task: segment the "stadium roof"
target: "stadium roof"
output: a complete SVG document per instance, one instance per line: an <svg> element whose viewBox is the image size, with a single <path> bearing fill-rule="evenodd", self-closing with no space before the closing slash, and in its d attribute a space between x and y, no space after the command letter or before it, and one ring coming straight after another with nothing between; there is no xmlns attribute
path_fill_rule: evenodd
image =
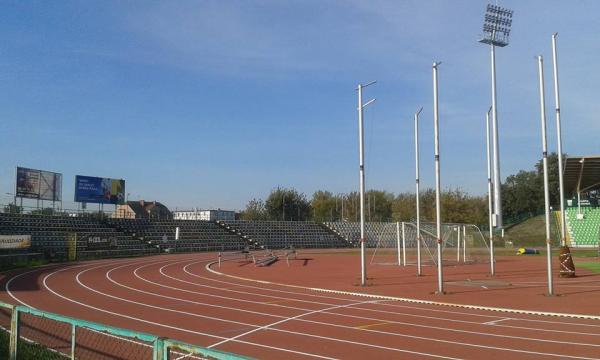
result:
<svg viewBox="0 0 600 360"><path fill-rule="evenodd" d="M581 156L567 157L565 163L564 172L563 176L565 185L565 191L566 195L576 194L578 192L582 192L600 189L600 155L593 156Z"/></svg>

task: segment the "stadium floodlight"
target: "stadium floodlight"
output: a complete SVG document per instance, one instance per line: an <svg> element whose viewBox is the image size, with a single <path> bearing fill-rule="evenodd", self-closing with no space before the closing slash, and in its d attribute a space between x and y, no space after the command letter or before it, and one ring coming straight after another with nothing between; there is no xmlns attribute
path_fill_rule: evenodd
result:
<svg viewBox="0 0 600 360"><path fill-rule="evenodd" d="M486 113L486 148L487 170L488 199L489 236L490 245L490 275L493 276L495 275L494 243L493 218L493 187L491 169L490 139L490 114L491 110L491 106Z"/></svg>
<svg viewBox="0 0 600 360"><path fill-rule="evenodd" d="M416 194L415 192L416 200L416 230L417 236L416 240L417 250L417 276L422 276L421 253L421 244L420 221L420 186L419 155L419 128L418 124L419 120L419 116L423 109L422 106L414 115L414 126L415 148L415 153L416 189Z"/></svg>
<svg viewBox="0 0 600 360"><path fill-rule="evenodd" d="M564 176L562 144L562 137L560 111L559 84L558 75L557 52L556 40L559 33L553 33L552 37L553 67L555 100L556 127L558 147L557 146L558 158L560 205L560 214L561 246L566 246L566 224L564 200L564 181L563 176Z"/></svg>
<svg viewBox="0 0 600 360"><path fill-rule="evenodd" d="M359 183L360 191L359 189L360 197L360 228L361 262L361 286L366 286L366 274L365 233L365 216L364 212L365 198L365 183L364 160L364 116L363 109L375 101L373 98L364 104L362 100L362 92L364 88L377 83L373 81L365 85L359 84L357 88L358 94L358 104L359 140Z"/></svg>
<svg viewBox="0 0 600 360"><path fill-rule="evenodd" d="M440 167L439 144L439 124L438 101L438 67L442 62L434 62L432 66L433 74L433 90L434 136L435 183L436 223L437 257L438 287L437 293L444 294L443 279L442 244L441 217L441 203L440 194L441 190L440 181Z"/></svg>
<svg viewBox="0 0 600 360"><path fill-rule="evenodd" d="M507 46L509 42L510 29L512 24L513 11L496 5L488 4L484 18L483 35L479 42L490 45L491 53L492 93L492 121L493 143L494 192L494 205L495 223L496 227L500 229L503 227L502 214L501 187L498 129L497 116L496 76L495 51L496 46L503 47Z"/></svg>
<svg viewBox="0 0 600 360"><path fill-rule="evenodd" d="M543 168L544 173L543 177L544 183L545 220L546 241L547 257L548 295L553 295L552 262L551 247L550 218L550 209L548 172L547 149L546 119L545 106L545 96L543 70L543 60L542 56L537 56L538 66L539 87L541 124L542 136Z"/></svg>

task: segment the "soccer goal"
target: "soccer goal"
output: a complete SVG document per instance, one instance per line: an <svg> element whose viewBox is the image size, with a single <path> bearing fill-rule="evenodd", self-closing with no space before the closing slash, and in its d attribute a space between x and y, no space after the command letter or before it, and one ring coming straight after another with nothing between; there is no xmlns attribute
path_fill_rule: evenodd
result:
<svg viewBox="0 0 600 360"><path fill-rule="evenodd" d="M417 242L420 238L421 260L422 265L437 265L437 232L435 223L421 223L418 237L417 226L414 222L400 222L396 223L370 223L366 226L369 242L374 247L369 264L376 265L417 265ZM489 245L478 227L472 224L454 224L446 223L441 225L442 255L443 264L462 264L489 263Z"/></svg>

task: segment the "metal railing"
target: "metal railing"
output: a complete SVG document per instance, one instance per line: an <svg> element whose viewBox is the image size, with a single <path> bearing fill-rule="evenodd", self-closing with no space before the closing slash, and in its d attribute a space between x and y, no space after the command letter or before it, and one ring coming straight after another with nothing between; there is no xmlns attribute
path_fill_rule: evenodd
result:
<svg viewBox="0 0 600 360"><path fill-rule="evenodd" d="M0 358L7 358L11 360L16 360L23 357L34 358L113 358L168 360L172 358L234 360L251 359L243 356L202 347L150 334L104 325L97 323L56 314L19 305L12 305L0 302L0 332L5 340L7 332L9 337L9 354L0 354Z"/></svg>

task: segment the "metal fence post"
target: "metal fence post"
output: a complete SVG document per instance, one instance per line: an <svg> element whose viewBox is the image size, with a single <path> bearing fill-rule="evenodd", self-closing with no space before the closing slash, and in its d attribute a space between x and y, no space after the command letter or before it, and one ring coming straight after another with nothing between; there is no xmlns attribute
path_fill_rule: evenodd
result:
<svg viewBox="0 0 600 360"><path fill-rule="evenodd" d="M18 342L20 330L20 326L19 311L17 306L12 307L11 322L11 330L10 334L9 353L9 360L17 360Z"/></svg>
<svg viewBox="0 0 600 360"><path fill-rule="evenodd" d="M168 354L168 348L166 348L164 342L164 338L157 338L154 342L153 355L153 360L166 360L169 358L164 356L166 355L164 354Z"/></svg>
<svg viewBox="0 0 600 360"><path fill-rule="evenodd" d="M75 356L76 340L76 325L74 324L72 324L71 335L71 360L75 360Z"/></svg>

